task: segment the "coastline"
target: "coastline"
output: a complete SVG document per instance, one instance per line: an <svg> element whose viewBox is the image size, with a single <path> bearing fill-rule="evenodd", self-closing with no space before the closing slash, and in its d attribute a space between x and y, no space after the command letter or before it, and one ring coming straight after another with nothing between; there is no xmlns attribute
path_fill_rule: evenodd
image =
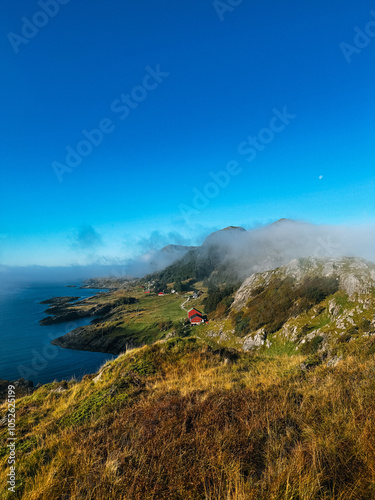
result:
<svg viewBox="0 0 375 500"><path fill-rule="evenodd" d="M121 339L116 336L111 336L111 331L107 328L91 328L92 325L79 327L51 341L51 344L66 349L77 350L103 353L108 354L117 355L126 351L134 347L139 347L139 345L133 344L126 338Z"/></svg>
<svg viewBox="0 0 375 500"><path fill-rule="evenodd" d="M84 299L76 300L80 297L67 296L50 298L41 302L50 306L43 312L49 315L43 318L38 322L42 326L52 325L62 323L73 322L78 319L87 318L93 318L88 325L79 326L68 331L63 335L51 340L52 345L67 349L117 355L130 348L139 346L130 335L119 335L111 321L119 306L130 305L138 301L132 297L124 297L121 293L128 291L130 281L105 279L98 279L86 280L80 289L98 289L103 290L103 285L107 291L102 291Z"/></svg>
<svg viewBox="0 0 375 500"><path fill-rule="evenodd" d="M0 379L12 385L18 380L32 381L34 385L50 383L56 381L69 380L73 378L81 379L84 375L94 373L109 359L113 358L112 353L92 350L90 353L79 348L68 350L51 344L51 341L78 327L86 325L97 317L84 314L76 315L73 321L69 317L59 318L66 321L52 322L46 326L42 326L40 321L46 317L45 309L57 306L63 296L72 295L68 300L77 299L76 304L96 294L103 294L103 290L79 289L80 283L68 288L66 283L55 282L51 283L38 281L29 283L12 293L6 294L2 299L0 306L0 328L2 332L2 347L0 355ZM52 297L60 297L57 301L51 301Z"/></svg>

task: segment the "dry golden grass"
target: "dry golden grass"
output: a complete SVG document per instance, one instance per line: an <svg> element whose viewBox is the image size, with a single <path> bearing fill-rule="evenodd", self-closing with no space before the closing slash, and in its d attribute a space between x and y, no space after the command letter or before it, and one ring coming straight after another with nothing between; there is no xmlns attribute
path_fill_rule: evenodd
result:
<svg viewBox="0 0 375 500"><path fill-rule="evenodd" d="M349 355L333 369L323 364L308 371L301 370L300 366L303 356L237 354L224 349L214 351L203 342L195 339L179 339L134 350L107 364L96 382L89 376L79 383L70 382L66 391L53 393L60 384L50 384L18 402L18 493L10 496L4 489L1 497L34 500L92 499L115 500L179 499L204 500L311 500L315 499L364 500L375 498L375 360L364 347ZM7 468L3 464L0 481L5 486Z"/></svg>

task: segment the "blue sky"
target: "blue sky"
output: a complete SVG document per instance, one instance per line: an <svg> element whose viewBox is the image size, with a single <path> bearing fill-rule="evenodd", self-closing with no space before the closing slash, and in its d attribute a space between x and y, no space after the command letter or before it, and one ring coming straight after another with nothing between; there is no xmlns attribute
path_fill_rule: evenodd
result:
<svg viewBox="0 0 375 500"><path fill-rule="evenodd" d="M148 245L172 243L198 243L209 230L232 225L251 227L285 217L321 224L354 224L375 222L374 146L375 126L375 102L373 98L375 71L375 18L373 1L314 1L227 0L151 1L126 2L72 1L56 2L21 0L3 6L0 18L1 105L0 263L7 265L65 265L124 260ZM67 149L83 153L79 165L67 164ZM357 28L372 34L358 39ZM352 54L347 45L343 54L343 41L354 48ZM100 135L88 133L101 127ZM83 130L97 145L88 142Z"/></svg>

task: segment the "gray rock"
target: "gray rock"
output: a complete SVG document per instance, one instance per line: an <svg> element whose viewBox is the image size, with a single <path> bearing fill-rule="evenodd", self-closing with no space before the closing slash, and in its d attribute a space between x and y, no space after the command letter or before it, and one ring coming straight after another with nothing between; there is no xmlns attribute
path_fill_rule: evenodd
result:
<svg viewBox="0 0 375 500"><path fill-rule="evenodd" d="M249 351L255 348L258 348L264 345L266 340L266 335L263 328L254 333L253 335L253 333L246 336L243 340L243 347L242 347L244 351Z"/></svg>
<svg viewBox="0 0 375 500"><path fill-rule="evenodd" d="M340 281L339 285L340 289L347 293L350 298L360 295L366 295L375 289L375 264L367 261L361 258L348 257L336 258L327 258L308 257L293 260L286 265L270 271L252 274L242 284L236 294L232 307L235 311L243 308L251 296L252 291L261 286L267 286L273 278L277 278L284 279L288 276L294 278L298 284L307 276L311 276L318 275L327 277L332 276L338 276Z"/></svg>
<svg viewBox="0 0 375 500"><path fill-rule="evenodd" d="M338 363L343 359L342 356L335 356L327 361L327 367L333 367L337 366Z"/></svg>
<svg viewBox="0 0 375 500"><path fill-rule="evenodd" d="M336 303L337 302L333 299L329 301L328 306L328 310L330 315L334 317L336 317L339 315L340 311L340 306Z"/></svg>

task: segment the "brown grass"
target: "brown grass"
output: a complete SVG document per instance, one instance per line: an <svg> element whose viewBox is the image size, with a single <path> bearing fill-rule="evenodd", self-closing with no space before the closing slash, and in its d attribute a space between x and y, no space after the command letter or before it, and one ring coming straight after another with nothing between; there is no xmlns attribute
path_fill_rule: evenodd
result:
<svg viewBox="0 0 375 500"><path fill-rule="evenodd" d="M299 369L303 356L276 355L268 358L246 354L237 355L227 350L214 351L201 341L193 339L181 339L137 349L106 365L99 381L95 384L90 376L80 383L70 383L67 391L60 393L52 392L59 384L51 384L18 401L18 433L22 438L18 454L18 494L11 496L4 491L1 498L22 498L30 500L87 499L123 500L170 499L251 500L255 499L306 500L315 499L366 500L375 498L375 359L361 350L348 356L333 369L322 365L307 371ZM4 486L7 469L3 465L0 481Z"/></svg>

